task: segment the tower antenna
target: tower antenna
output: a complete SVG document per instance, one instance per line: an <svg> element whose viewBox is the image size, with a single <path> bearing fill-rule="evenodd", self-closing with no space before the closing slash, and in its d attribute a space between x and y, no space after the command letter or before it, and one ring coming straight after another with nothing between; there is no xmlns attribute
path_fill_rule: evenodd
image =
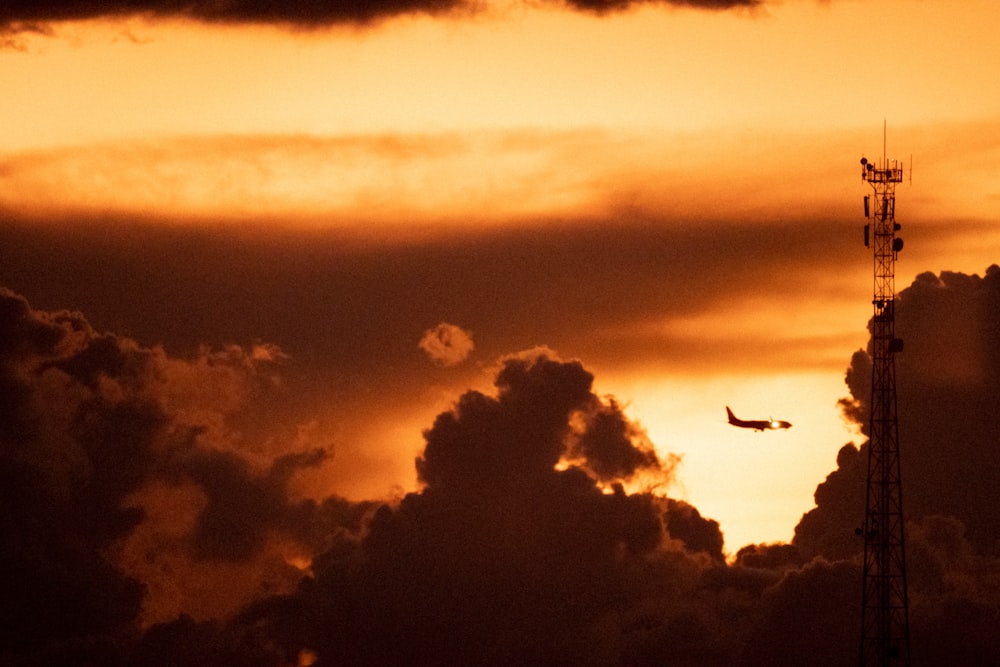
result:
<svg viewBox="0 0 1000 667"><path fill-rule="evenodd" d="M903 164L884 157L886 141L884 120L883 159L876 165L861 157L862 179L871 186L873 193L864 197L865 214L868 221L864 228L866 246L873 247L874 271L872 334L872 374L866 495L866 510L863 527L859 530L864 536L863 591L861 655L861 667L909 666L910 662L910 641L904 539L904 523L901 488L895 368L894 357L903 347L902 340L894 336L894 262L904 242L895 235L901 226L895 222L895 185L903 180Z"/></svg>

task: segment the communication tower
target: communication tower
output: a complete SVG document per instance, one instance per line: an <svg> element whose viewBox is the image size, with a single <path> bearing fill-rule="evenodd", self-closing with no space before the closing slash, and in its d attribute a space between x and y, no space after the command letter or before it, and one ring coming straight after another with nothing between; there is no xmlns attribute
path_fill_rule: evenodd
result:
<svg viewBox="0 0 1000 667"><path fill-rule="evenodd" d="M864 537L863 594L861 666L906 666L910 664L910 642L904 540L904 520L901 490L898 426L894 355L902 350L902 340L894 336L894 262L904 243L896 235L901 226L895 222L895 186L903 180L903 167L899 162L886 160L883 146L883 158L876 163L861 158L862 179L872 187L872 194L864 196L864 206L867 223L864 228L865 245L874 249L874 285L872 331L872 374L865 520L861 531Z"/></svg>

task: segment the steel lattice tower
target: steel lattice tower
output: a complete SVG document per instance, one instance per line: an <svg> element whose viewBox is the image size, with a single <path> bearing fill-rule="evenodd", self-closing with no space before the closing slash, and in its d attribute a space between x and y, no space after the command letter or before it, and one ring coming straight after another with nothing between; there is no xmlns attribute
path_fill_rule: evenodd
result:
<svg viewBox="0 0 1000 667"><path fill-rule="evenodd" d="M861 666L910 665L910 645L904 539L904 520L901 489L896 386L894 354L902 350L902 341L894 336L894 261L903 244L896 234L901 226L895 222L895 185L903 180L903 166L884 157L877 165L862 157L862 178L873 188L873 194L864 198L865 212L868 222L865 226L865 242L874 252L874 285L871 353L873 365L871 390L865 521L862 531L864 538L863 595Z"/></svg>

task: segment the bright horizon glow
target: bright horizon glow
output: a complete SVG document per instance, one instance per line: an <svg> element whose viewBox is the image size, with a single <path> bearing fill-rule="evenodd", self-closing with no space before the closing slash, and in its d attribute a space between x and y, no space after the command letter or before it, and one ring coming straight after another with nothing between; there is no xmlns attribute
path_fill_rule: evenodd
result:
<svg viewBox="0 0 1000 667"><path fill-rule="evenodd" d="M750 543L790 542L801 515L812 508L815 488L835 466L837 452L847 442L861 443L860 435L840 418L835 402L848 393L841 374L806 372L750 377L741 376L677 377L637 381L631 392L631 410L644 425L661 452L673 452L682 456L678 476L683 498L699 509L704 516L718 520L724 536L726 553L733 557L738 549ZM789 430L760 432L736 428L726 423L725 406L727 402L741 419L784 419L794 424Z"/></svg>

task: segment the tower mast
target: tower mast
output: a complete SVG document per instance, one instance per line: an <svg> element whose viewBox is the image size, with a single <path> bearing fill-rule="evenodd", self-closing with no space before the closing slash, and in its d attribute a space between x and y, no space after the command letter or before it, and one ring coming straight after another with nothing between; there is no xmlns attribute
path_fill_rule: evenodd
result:
<svg viewBox="0 0 1000 667"><path fill-rule="evenodd" d="M866 246L874 249L874 285L871 353L873 364L871 392L865 521L862 532L864 536L863 593L861 660L862 667L908 666L910 662L910 642L904 540L904 520L901 489L894 354L902 350L902 341L894 336L894 262L904 243L896 235L901 226L895 222L895 185L903 181L903 165L886 159L883 145L883 158L876 164L861 158L862 178L872 187L872 194L864 197L865 214L868 221L864 228Z"/></svg>

